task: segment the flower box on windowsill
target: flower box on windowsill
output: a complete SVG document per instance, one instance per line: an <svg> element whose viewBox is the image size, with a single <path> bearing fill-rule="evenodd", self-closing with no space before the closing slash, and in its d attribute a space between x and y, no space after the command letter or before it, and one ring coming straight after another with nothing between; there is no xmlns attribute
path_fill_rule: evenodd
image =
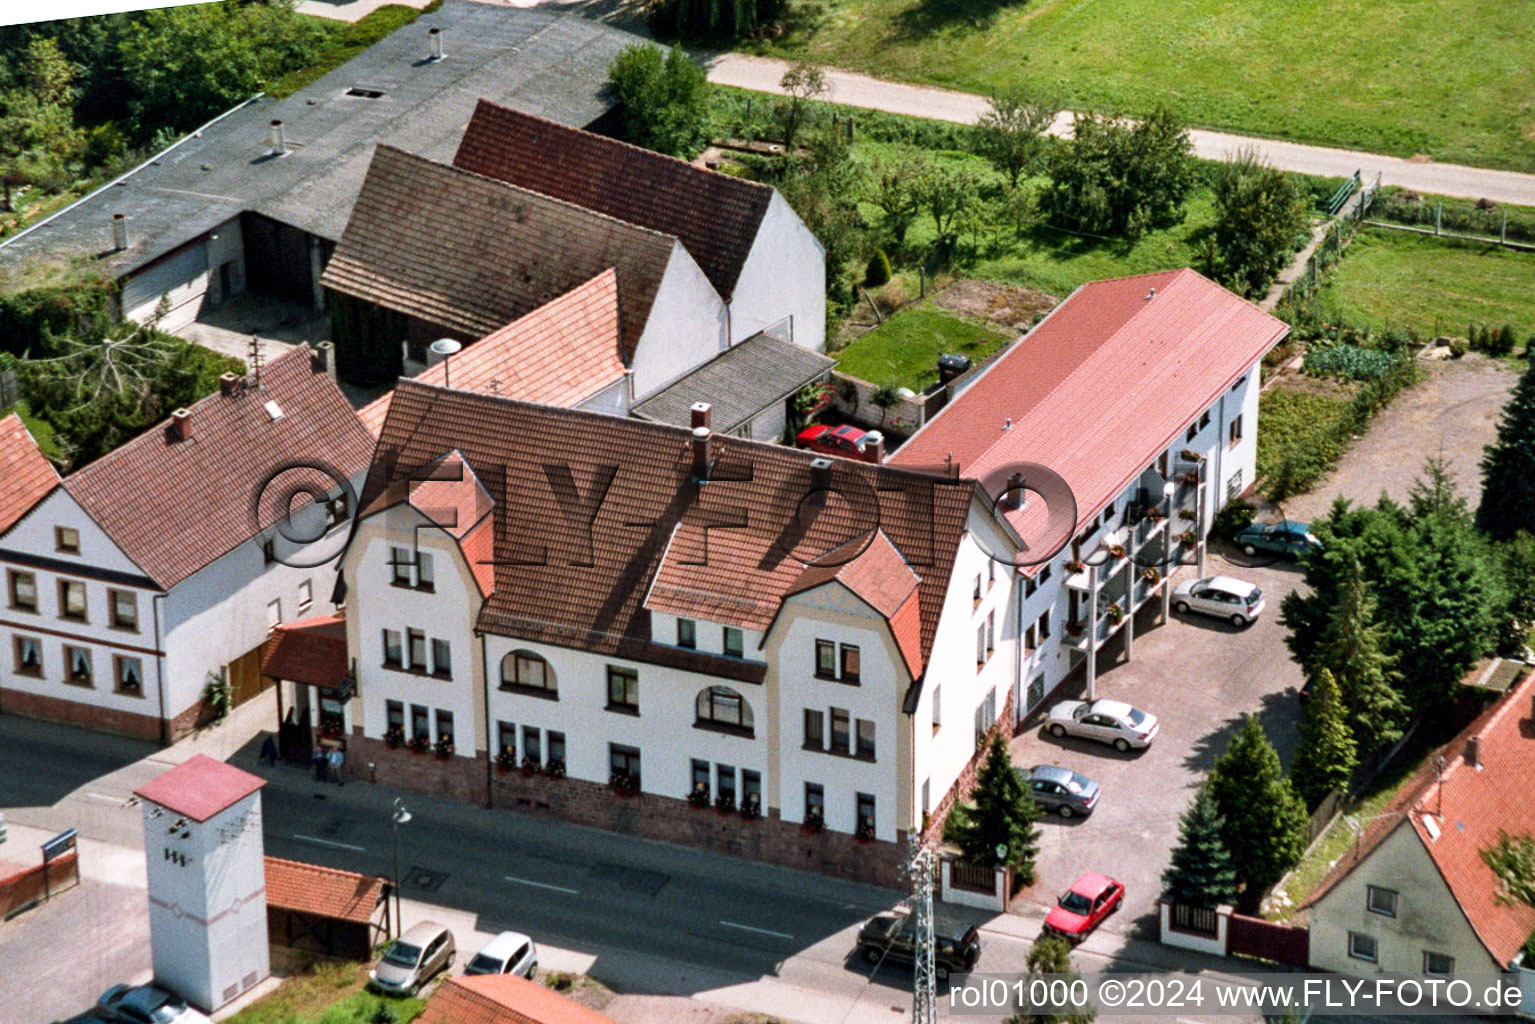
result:
<svg viewBox="0 0 1535 1024"><path fill-rule="evenodd" d="M566 773L565 762L561 759L551 758L544 767L544 774L548 777L556 780L565 778Z"/></svg>
<svg viewBox="0 0 1535 1024"><path fill-rule="evenodd" d="M874 827L871 822L865 821L859 823L855 830L855 840L863 845L871 842L875 839Z"/></svg>
<svg viewBox="0 0 1535 1024"><path fill-rule="evenodd" d="M1081 561L1077 560L1070 560L1064 564L1064 570L1069 574L1078 574L1084 571L1085 567Z"/></svg>
<svg viewBox="0 0 1535 1024"><path fill-rule="evenodd" d="M1110 556L1116 559L1122 559L1126 557L1127 553L1126 548L1121 545L1113 545L1108 548L1108 552Z"/></svg>
<svg viewBox="0 0 1535 1024"><path fill-rule="evenodd" d="M741 819L749 821L756 820L761 817L760 801L753 799L748 799L742 805L739 812Z"/></svg>
<svg viewBox="0 0 1535 1024"><path fill-rule="evenodd" d="M725 794L721 794L714 802L715 809L718 815L722 817L728 816L734 813L736 809L735 800L733 796Z"/></svg>
<svg viewBox="0 0 1535 1024"><path fill-rule="evenodd" d="M1149 586L1154 586L1160 582L1162 577L1160 571L1152 566L1142 570L1141 577Z"/></svg>
<svg viewBox="0 0 1535 1024"><path fill-rule="evenodd" d="M1193 485L1199 483L1199 474L1197 470L1188 470L1180 475L1181 481L1186 484Z"/></svg>
<svg viewBox="0 0 1535 1024"><path fill-rule="evenodd" d="M818 812L814 811L809 811L802 823L802 831L808 835L813 835L818 834L824 830L824 820L822 815Z"/></svg>
<svg viewBox="0 0 1535 1024"><path fill-rule="evenodd" d="M419 755L425 754L431 745L429 740L423 736L415 736L406 744L407 748L411 753Z"/></svg>
<svg viewBox="0 0 1535 1024"><path fill-rule="evenodd" d="M440 760L447 760L452 758L455 753L455 747L450 743L445 745L440 743L435 746L436 757Z"/></svg>
<svg viewBox="0 0 1535 1024"><path fill-rule="evenodd" d="M386 746L392 749L396 749L405 744L405 739L403 728L399 727L393 727L386 730L383 738Z"/></svg>
<svg viewBox="0 0 1535 1024"><path fill-rule="evenodd" d="M513 768L517 767L516 759L512 752L504 749L496 757L496 764L498 772L502 774L508 774Z"/></svg>
<svg viewBox="0 0 1535 1024"><path fill-rule="evenodd" d="M613 792L621 798L627 798L635 796L639 791L639 782L630 776L623 774L615 774L610 777L609 785Z"/></svg>
<svg viewBox="0 0 1535 1024"><path fill-rule="evenodd" d="M702 786L698 786L691 791L686 798L689 805L696 810L706 810L710 805L710 797L707 789Z"/></svg>
<svg viewBox="0 0 1535 1024"><path fill-rule="evenodd" d="M1189 449L1185 449L1180 452L1179 457L1181 461L1192 463L1199 463L1203 461L1203 455L1196 451Z"/></svg>

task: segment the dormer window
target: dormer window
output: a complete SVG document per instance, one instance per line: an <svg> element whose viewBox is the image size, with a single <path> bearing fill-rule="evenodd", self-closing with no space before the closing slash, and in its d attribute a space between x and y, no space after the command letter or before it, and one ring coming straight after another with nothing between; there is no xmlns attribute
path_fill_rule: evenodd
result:
<svg viewBox="0 0 1535 1024"><path fill-rule="evenodd" d="M68 554L80 554L80 537L78 529L64 526L55 526L55 539L56 551Z"/></svg>

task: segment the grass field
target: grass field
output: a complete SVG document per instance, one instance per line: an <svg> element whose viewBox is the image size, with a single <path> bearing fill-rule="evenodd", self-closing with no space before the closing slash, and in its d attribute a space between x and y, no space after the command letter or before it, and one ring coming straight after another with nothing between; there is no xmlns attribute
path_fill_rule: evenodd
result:
<svg viewBox="0 0 1535 1024"><path fill-rule="evenodd" d="M369 1024L380 1019L380 1007L387 1007L391 1020L397 1024L407 1024L421 1013L425 1001L418 998L390 999L365 991L366 969L353 962L320 961L287 978L276 991L230 1017L227 1024Z"/></svg>
<svg viewBox="0 0 1535 1024"><path fill-rule="evenodd" d="M928 306L898 312L883 324L865 334L836 354L839 370L874 384L894 383L917 391L938 380L936 364L939 354L960 353L969 356L975 364L1004 344L1007 338L1003 333Z"/></svg>
<svg viewBox="0 0 1535 1024"><path fill-rule="evenodd" d="M1535 24L1527 4L1505 0L1306 0L1302 3L1240 3L1224 0L1040 0L1002 4L989 0L797 0L802 24L780 43L751 45L784 56L805 54L820 62L894 79L930 83L976 92L1016 85L1059 87L1073 107L1144 113L1161 103L1196 125L1395 154L1429 153L1434 159L1535 171Z"/></svg>
<svg viewBox="0 0 1535 1024"><path fill-rule="evenodd" d="M1444 334L1464 337L1471 322L1495 326L1511 322L1521 341L1535 332L1535 254L1514 252L1493 247L1448 244L1434 238L1381 229L1362 230L1324 284L1319 296L1324 306L1335 309L1345 318L1381 326L1392 325L1412 328L1427 336Z"/></svg>

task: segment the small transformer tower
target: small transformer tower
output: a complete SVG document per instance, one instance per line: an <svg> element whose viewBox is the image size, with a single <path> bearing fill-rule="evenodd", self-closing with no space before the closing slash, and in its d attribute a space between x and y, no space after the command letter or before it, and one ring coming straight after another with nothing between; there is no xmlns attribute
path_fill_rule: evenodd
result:
<svg viewBox="0 0 1535 1024"><path fill-rule="evenodd" d="M153 964L156 980L204 1011L213 1011L270 976L264 854L259 790L266 780L200 753L134 792L142 800Z"/></svg>

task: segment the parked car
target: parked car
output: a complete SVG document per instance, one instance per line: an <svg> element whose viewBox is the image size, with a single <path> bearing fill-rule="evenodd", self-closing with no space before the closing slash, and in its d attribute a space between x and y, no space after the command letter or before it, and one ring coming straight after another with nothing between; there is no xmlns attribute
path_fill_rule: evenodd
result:
<svg viewBox="0 0 1535 1024"><path fill-rule="evenodd" d="M532 980L538 966L537 948L529 936L520 933L506 931L500 933L467 963L464 973L468 975L493 974L515 974Z"/></svg>
<svg viewBox="0 0 1535 1024"><path fill-rule="evenodd" d="M1021 779L1043 810L1059 814L1063 818L1090 815L1102 794L1099 784L1070 769L1053 765L1041 765L1028 769L1016 769Z"/></svg>
<svg viewBox="0 0 1535 1024"><path fill-rule="evenodd" d="M1233 538L1234 542L1246 555L1253 556L1261 551L1280 555L1294 559L1302 558L1312 550L1321 546L1320 541L1310 532L1309 523L1285 520L1274 524L1251 524L1237 533Z"/></svg>
<svg viewBox="0 0 1535 1024"><path fill-rule="evenodd" d="M370 972L369 986L385 994L414 995L436 974L451 967L457 955L453 935L445 926L432 921L424 921L413 926L391 944Z"/></svg>
<svg viewBox="0 0 1535 1024"><path fill-rule="evenodd" d="M1080 876L1067 891L1059 896L1057 906L1051 909L1044 923L1044 932L1059 935L1074 944L1083 940L1109 915L1120 907L1124 898L1124 886L1117 881L1095 872L1087 872Z"/></svg>
<svg viewBox="0 0 1535 1024"><path fill-rule="evenodd" d="M211 1024L210 1018L190 1006L180 997L162 988L152 985L133 986L118 983L99 996L96 1010L107 1019L125 1024Z"/></svg>
<svg viewBox="0 0 1535 1024"><path fill-rule="evenodd" d="M883 959L913 964L915 958L915 917L907 911L879 913L864 925L858 936L858 951L869 964L879 964ZM951 973L965 973L974 970L980 954L980 943L977 926L962 925L951 929L935 928L937 937L934 960L936 980L945 981Z"/></svg>
<svg viewBox="0 0 1535 1024"><path fill-rule="evenodd" d="M796 439L798 447L825 454L863 461L878 461L878 444L884 439L877 431L866 431L849 425L835 426L819 424L807 427L800 431Z"/></svg>
<svg viewBox="0 0 1535 1024"><path fill-rule="evenodd" d="M1160 728L1156 716L1120 701L1101 699L1090 703L1079 701L1064 701L1051 708L1046 724L1047 732L1056 737L1076 736L1108 744L1121 752L1149 747Z"/></svg>
<svg viewBox="0 0 1535 1024"><path fill-rule="evenodd" d="M1265 606L1261 591L1255 584L1225 576L1216 576L1186 581L1177 587L1172 598L1173 607L1182 615L1191 611L1229 620L1238 627L1250 625L1261 613Z"/></svg>

